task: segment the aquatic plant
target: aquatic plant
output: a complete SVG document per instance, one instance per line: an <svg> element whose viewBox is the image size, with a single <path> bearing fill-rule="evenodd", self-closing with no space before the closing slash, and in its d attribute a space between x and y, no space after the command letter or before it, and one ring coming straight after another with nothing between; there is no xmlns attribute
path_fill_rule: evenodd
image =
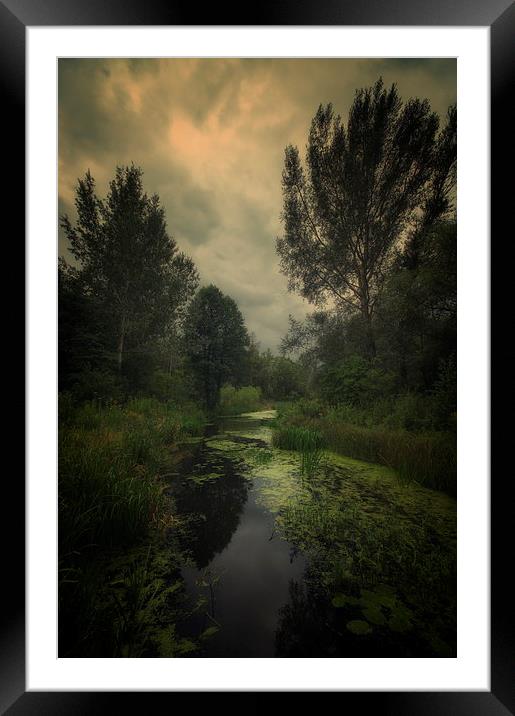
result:
<svg viewBox="0 0 515 716"><path fill-rule="evenodd" d="M273 430L272 437L272 442L273 446L281 449L297 451L312 451L325 447L325 441L323 435L318 431L305 427L300 427L293 425L287 425L285 426L280 426Z"/></svg>
<svg viewBox="0 0 515 716"><path fill-rule="evenodd" d="M280 426L272 431L272 444L276 447L287 450L297 451L301 453L301 458L300 467L302 475L312 476L316 474L321 464L323 456L323 448L325 441L321 433L312 429L291 425L284 427Z"/></svg>

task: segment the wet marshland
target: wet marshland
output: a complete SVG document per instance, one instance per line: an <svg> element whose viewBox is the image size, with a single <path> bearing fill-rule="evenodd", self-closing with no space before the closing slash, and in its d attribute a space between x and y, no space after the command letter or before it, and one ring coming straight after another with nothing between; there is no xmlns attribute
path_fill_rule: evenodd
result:
<svg viewBox="0 0 515 716"><path fill-rule="evenodd" d="M455 499L415 485L401 485L392 470L323 451L312 464L299 454L271 447L273 410L223 419L207 428L204 438L192 438L181 446L180 460L169 478L167 493L181 522L181 549L186 557L181 573L187 598L195 606L178 626L180 632L200 642L200 651L192 655L223 657L394 656L454 656L456 623Z"/></svg>

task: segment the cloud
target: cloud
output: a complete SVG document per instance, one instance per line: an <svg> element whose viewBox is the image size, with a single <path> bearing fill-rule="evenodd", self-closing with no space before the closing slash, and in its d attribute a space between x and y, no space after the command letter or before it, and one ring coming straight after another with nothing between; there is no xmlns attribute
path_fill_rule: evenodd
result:
<svg viewBox="0 0 515 716"><path fill-rule="evenodd" d="M249 326L263 346L276 349L288 326L288 313L300 318L311 308L298 296L287 292L287 280L279 271L274 239L281 233L281 175L285 145L296 144L303 153L311 120L319 104L330 102L345 117L358 87L370 85L382 74L386 85L395 81L402 98L427 97L436 111L443 115L456 96L456 62L448 59L283 59L192 59L65 59L59 61L59 213L74 215L74 193L77 180L90 168L101 196L105 194L116 166L133 162L143 168L145 191L158 194L166 211L168 228L183 251L192 256L200 272L202 285L214 283L238 302ZM67 256L66 238L60 234L59 251Z"/></svg>

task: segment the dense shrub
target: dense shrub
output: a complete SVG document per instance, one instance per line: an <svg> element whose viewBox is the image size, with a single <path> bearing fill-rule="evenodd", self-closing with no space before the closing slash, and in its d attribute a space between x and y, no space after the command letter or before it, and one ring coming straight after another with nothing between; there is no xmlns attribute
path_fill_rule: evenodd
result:
<svg viewBox="0 0 515 716"><path fill-rule="evenodd" d="M221 390L221 401L220 406L221 414L226 415L236 415L245 412L257 411L263 406L262 397L260 388L252 386L245 386L240 388L236 388L231 385L226 385Z"/></svg>
<svg viewBox="0 0 515 716"><path fill-rule="evenodd" d="M170 373L156 370L148 380L145 392L161 401L169 401L178 406L191 401L194 394L194 390L191 377L183 370L178 369Z"/></svg>
<svg viewBox="0 0 515 716"><path fill-rule="evenodd" d="M393 375L373 365L358 355L354 355L326 368L322 373L320 380L322 397L329 405L337 405L342 403L354 406L368 405L381 398L392 393L395 387L395 379Z"/></svg>

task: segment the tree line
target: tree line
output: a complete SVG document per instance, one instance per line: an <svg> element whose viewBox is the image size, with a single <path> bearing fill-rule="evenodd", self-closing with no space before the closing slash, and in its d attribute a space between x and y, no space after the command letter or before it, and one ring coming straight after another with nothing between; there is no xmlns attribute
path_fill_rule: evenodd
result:
<svg viewBox="0 0 515 716"><path fill-rule="evenodd" d="M411 99L403 103L395 85L387 89L380 78L374 85L357 91L346 122L336 115L331 104L320 106L312 121L303 165L297 147L286 147L283 175L283 235L276 240L282 272L288 277L289 286L317 307L304 323L290 318L290 329L281 346L286 355L296 354L309 370L317 391L327 402L365 405L383 397L412 392L432 396L440 391L445 416L438 425L447 427L449 416L455 411L456 379L456 243L455 192L456 170L456 106L449 107L443 126L427 100Z"/></svg>
<svg viewBox="0 0 515 716"><path fill-rule="evenodd" d="M330 104L319 107L312 120L304 163L296 146L286 147L283 172L283 232L275 244L282 272L288 277L288 285L316 308L303 323L290 318L290 329L281 344L281 356L261 351L254 336L250 336L236 302L214 285L199 288L200 278L192 259L181 252L168 231L159 196L145 194L139 166L118 167L103 200L89 171L77 184L75 223L64 215L61 220L74 262L59 261L59 389L74 392L80 399L117 397L138 392L158 392L195 397L211 411L216 409L223 384L258 386L265 397L283 399L314 395L329 403L365 405L383 397L413 392L422 395L441 393L445 425L455 403L456 327L456 224L454 204L456 172L456 106L450 107L443 125L427 100L413 99L403 102L395 85L386 88L380 78L374 85L357 91L345 122Z"/></svg>

